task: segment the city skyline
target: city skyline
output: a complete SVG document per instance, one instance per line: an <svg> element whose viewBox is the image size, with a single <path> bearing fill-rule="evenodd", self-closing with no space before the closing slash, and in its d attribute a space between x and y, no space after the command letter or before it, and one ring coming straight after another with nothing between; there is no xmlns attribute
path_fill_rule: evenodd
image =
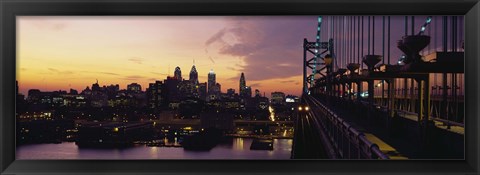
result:
<svg viewBox="0 0 480 175"><path fill-rule="evenodd" d="M183 69L183 77L188 77L188 73L194 61L200 82L206 82L209 70L214 69L217 74L217 81L221 82L223 89L238 89L238 82L241 72L245 72L252 90L260 89L267 94L278 90L289 94L300 95L302 86L302 37L314 42L317 22L317 16L257 16L253 17L209 16L148 16L144 17L82 16L19 16L17 20L17 77L21 93L26 94L28 90L34 88L46 91L77 89L84 89L86 85L98 79L102 85L117 84L122 88L135 81L144 87L148 87L148 83L160 80L169 75L174 76L173 72L177 66ZM404 16L391 16L391 63L396 63L402 52L396 48L396 43L404 34ZM430 35L441 25L440 17L434 16L432 23L425 32ZM375 37L374 47L377 54L382 54L382 37ZM413 29L417 32L427 17L417 15ZM341 24L337 23L335 35L345 36L350 28L340 28ZM332 34L327 22L320 40L325 40ZM377 16L374 24L377 31L382 32L382 16ZM439 39L433 41L427 50L441 48ZM339 49L336 56L350 58L347 50ZM365 16L363 41L367 39L367 16ZM335 16L336 19L348 19L348 16ZM336 47L341 47L341 41L336 41ZM441 33L437 32L435 38L440 38ZM366 45L362 53L367 54ZM353 54L358 51L353 47ZM340 68L346 63L339 63ZM461 31L458 36L464 37ZM325 15L326 19L333 17ZM463 25L463 19L459 22Z"/></svg>
<svg viewBox="0 0 480 175"><path fill-rule="evenodd" d="M71 88L80 90L98 79L101 85L118 84L124 89L128 83L136 82L147 88L148 83L163 79L167 76L174 76L175 67L180 67L183 73L181 77L188 78L188 73L194 61L198 74L199 82L207 82L208 71L213 68L217 74L217 81L221 82L223 89L232 88L238 90L238 82L241 72L245 72L249 78L249 85L254 89L260 89L268 94L274 91L282 91L286 93L298 95L301 93L301 73L300 64L294 64L288 59L276 59L279 63L272 63L269 67L265 67L265 73L254 75L257 69L250 69L257 64L263 66L267 63L255 63L247 56L264 53L263 49L272 50L282 50L278 48L266 47L263 42L251 48L244 47L251 38L245 34L255 33L267 37L264 33L270 25L262 24L272 18L264 17L254 18L247 20L239 17L90 17L18 17L18 44L17 77L21 93L26 94L29 89L39 89L45 91L67 90ZM270 24L279 26L281 21L291 24L304 24L308 21L315 20L315 16L297 18L288 17L276 18ZM291 55L285 58L300 58L301 54L291 49L274 55ZM286 38L281 47L290 48ZM313 21L312 28L307 33L313 33L315 24ZM291 86L280 86L288 81ZM305 37L302 31L297 37Z"/></svg>
<svg viewBox="0 0 480 175"><path fill-rule="evenodd" d="M90 89L95 85L99 85L101 87L117 86L120 90L129 90L131 85L139 85L140 87L139 91L146 92L149 86L146 86L140 85L136 82L132 82L128 83L123 86L119 84L103 84L99 83L98 79L96 79L95 82L91 82L91 84L86 84L85 88L80 89L64 89L52 90L51 92L58 91L62 91L69 92L73 90L76 92L82 92L83 90ZM158 81L163 82L165 82L168 78L172 78L180 80L185 80L194 81L194 83L196 79L188 78L183 77L183 75L178 77L174 75L175 76L167 76L163 79L154 80L153 82L149 82L149 84L153 84ZM233 87L228 87L224 89L220 89L220 93L224 93L224 94L228 93L230 89L234 89L234 93L241 95L241 86L238 90ZM280 91L273 91L267 96L265 92L260 89L254 89L263 93L259 94L264 97L267 97L271 98L271 94L274 93L284 93ZM250 88L252 86L246 86L249 84L245 85L246 81L244 75L242 71L239 83L246 87ZM25 95L26 98L28 95L28 91L33 90L39 90L43 92L48 92L50 91L43 91L42 89L36 88L31 88L33 89L29 89L24 93L18 92L21 94ZM213 73L215 79L216 74L213 70L213 69L209 71L209 75ZM209 84L211 84L207 81L203 82L196 82L196 84L204 83ZM215 81L214 86L216 83L216 85L220 84L221 86L221 82L219 82ZM18 88L20 89L20 86L18 84L18 80L16 83ZM176 69L174 73L174 74L180 70L181 69ZM289 95L294 95L292 94L286 94ZM252 95L256 95L254 94L249 94ZM192 67L195 68L195 66Z"/></svg>

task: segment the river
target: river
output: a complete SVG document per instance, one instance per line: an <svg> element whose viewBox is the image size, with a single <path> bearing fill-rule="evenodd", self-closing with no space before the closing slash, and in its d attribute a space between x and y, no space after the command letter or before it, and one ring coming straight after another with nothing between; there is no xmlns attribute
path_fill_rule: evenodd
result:
<svg viewBox="0 0 480 175"><path fill-rule="evenodd" d="M28 159L32 160L39 159L111 159L121 160L130 159L211 159L290 159L293 140L291 139L274 139L274 150L270 151L266 150L251 150L249 149L253 139L249 138L233 138L231 141L219 144L210 151L189 151L179 147L150 147L143 145L136 145L132 147L118 149L120 148L105 149L83 148L78 148L74 142L65 142L58 144L40 144L22 145L17 148L16 153L17 159Z"/></svg>

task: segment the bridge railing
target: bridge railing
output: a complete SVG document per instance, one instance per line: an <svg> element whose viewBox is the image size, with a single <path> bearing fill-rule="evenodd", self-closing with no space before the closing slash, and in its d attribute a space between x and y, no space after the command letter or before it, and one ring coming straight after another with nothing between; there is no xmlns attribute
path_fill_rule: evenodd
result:
<svg viewBox="0 0 480 175"><path fill-rule="evenodd" d="M327 134L330 141L340 157L346 159L389 159L389 157L382 152L377 145L371 142L366 138L364 133L359 131L353 127L347 122L338 116L324 105L317 100L311 97L306 97L310 103L314 103L311 106L312 111L314 114L320 121L316 121L320 124L321 129Z"/></svg>

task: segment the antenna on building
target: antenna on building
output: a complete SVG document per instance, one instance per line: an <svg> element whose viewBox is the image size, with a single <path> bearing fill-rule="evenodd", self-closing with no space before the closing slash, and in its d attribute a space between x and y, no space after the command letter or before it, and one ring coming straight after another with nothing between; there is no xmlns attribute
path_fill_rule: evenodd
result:
<svg viewBox="0 0 480 175"><path fill-rule="evenodd" d="M96 84L98 84L98 79L96 79Z"/></svg>

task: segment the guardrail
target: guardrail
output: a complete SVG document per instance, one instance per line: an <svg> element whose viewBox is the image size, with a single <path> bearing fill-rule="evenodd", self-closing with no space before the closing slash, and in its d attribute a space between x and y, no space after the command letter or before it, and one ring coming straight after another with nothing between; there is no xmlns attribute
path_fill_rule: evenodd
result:
<svg viewBox="0 0 480 175"><path fill-rule="evenodd" d="M346 159L389 159L389 157L382 152L377 145L371 142L365 137L364 133L359 131L354 128L347 122L341 118L337 116L334 112L329 109L320 102L312 97L308 96L307 95L306 99L315 105L310 105L311 109L314 114L321 121L317 121L320 125L321 129L327 134L330 141L340 157Z"/></svg>

